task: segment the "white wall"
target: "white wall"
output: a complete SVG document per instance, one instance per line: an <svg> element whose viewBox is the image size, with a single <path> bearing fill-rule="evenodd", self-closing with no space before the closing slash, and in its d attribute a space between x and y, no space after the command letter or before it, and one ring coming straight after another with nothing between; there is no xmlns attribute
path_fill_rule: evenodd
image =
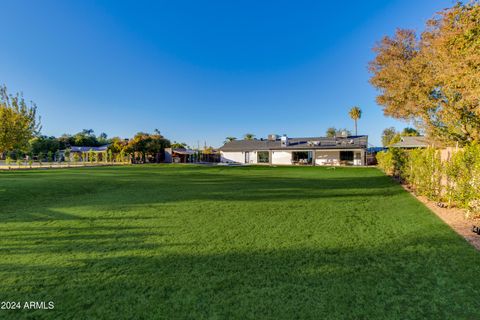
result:
<svg viewBox="0 0 480 320"><path fill-rule="evenodd" d="M272 151L272 164L285 165L291 165L292 163L292 155L291 151Z"/></svg>
<svg viewBox="0 0 480 320"><path fill-rule="evenodd" d="M253 164L257 164L257 152L255 151L250 151L250 157L249 155L250 162L248 163Z"/></svg>
<svg viewBox="0 0 480 320"><path fill-rule="evenodd" d="M339 165L340 159L340 150L316 150L315 155L315 165ZM280 151L276 150L271 152L271 164L276 165L292 165L292 151ZM245 152L225 152L221 151L221 162L231 162L245 164ZM345 149L345 151L354 151L354 165L365 165L364 160L365 156L363 155L365 154L364 150L352 150ZM257 151L250 151L250 164L257 164ZM360 159L356 159L356 153L360 153Z"/></svg>
<svg viewBox="0 0 480 320"><path fill-rule="evenodd" d="M242 163L242 165L245 161L245 157L243 152L225 152L221 151L221 162L229 162Z"/></svg>
<svg viewBox="0 0 480 320"><path fill-rule="evenodd" d="M340 152L336 150L316 150L315 163L317 165L339 165L340 159Z"/></svg>
<svg viewBox="0 0 480 320"><path fill-rule="evenodd" d="M354 165L360 165L358 166L365 165L365 151L363 150L356 150L358 151L354 151ZM361 154L360 155L360 158L357 158L357 153Z"/></svg>
<svg viewBox="0 0 480 320"><path fill-rule="evenodd" d="M230 162L245 164L245 153L247 152L225 152L221 151L221 162L227 163ZM257 155L256 151L250 151L249 154L249 164L256 164L257 162Z"/></svg>
<svg viewBox="0 0 480 320"><path fill-rule="evenodd" d="M359 166L364 165L365 154L364 150L344 149L346 150L317 150L316 153L315 165L340 165L340 151L353 151L354 156L353 165ZM357 158L357 153L360 153L360 158Z"/></svg>

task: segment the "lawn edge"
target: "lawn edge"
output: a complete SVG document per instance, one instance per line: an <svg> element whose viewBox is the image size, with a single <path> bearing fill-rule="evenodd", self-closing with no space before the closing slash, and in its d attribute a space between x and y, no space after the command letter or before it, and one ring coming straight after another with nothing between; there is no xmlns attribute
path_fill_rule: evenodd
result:
<svg viewBox="0 0 480 320"><path fill-rule="evenodd" d="M415 198L428 208L432 212L453 230L459 235L463 238L472 246L477 250L480 251L480 236L476 234L472 231L472 227L475 222L480 222L478 219L466 219L464 210L457 208L443 208L438 206L435 201L429 200L427 197L415 194L408 186L404 184L400 184L404 190L411 194Z"/></svg>

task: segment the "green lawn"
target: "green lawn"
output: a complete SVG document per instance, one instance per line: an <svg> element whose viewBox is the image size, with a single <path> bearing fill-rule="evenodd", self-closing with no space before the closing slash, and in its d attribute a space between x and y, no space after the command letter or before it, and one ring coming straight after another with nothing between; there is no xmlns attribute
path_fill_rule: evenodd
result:
<svg viewBox="0 0 480 320"><path fill-rule="evenodd" d="M39 318L54 319L111 319L184 318L291 319L295 318L326 319L480 319L480 255L420 203L390 179L374 168L262 167L207 167L159 165L148 166L89 168L8 172L0 172L0 301L55 301L55 310L0 311L0 319Z"/></svg>

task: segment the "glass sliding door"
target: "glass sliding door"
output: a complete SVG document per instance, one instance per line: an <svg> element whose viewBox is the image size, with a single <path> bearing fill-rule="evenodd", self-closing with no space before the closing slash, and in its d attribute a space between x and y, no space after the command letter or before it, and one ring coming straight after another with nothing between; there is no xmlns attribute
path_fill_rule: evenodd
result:
<svg viewBox="0 0 480 320"><path fill-rule="evenodd" d="M257 154L257 163L269 163L269 151L258 151Z"/></svg>

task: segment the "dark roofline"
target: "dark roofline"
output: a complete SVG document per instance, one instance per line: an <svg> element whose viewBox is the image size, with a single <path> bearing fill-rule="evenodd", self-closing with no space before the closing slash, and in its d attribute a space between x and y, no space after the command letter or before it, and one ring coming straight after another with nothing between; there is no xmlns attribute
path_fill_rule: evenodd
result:
<svg viewBox="0 0 480 320"><path fill-rule="evenodd" d="M263 139L245 140L235 140L227 143L218 150L223 151L235 151L239 152L244 151L267 150L321 150L330 149L334 150L343 149L366 149L368 146L368 135L358 135L360 136L336 137L329 138L325 137L311 137L289 138L288 140L290 143L286 146L282 146L280 139L274 140ZM311 144L314 143L318 142L318 144Z"/></svg>

